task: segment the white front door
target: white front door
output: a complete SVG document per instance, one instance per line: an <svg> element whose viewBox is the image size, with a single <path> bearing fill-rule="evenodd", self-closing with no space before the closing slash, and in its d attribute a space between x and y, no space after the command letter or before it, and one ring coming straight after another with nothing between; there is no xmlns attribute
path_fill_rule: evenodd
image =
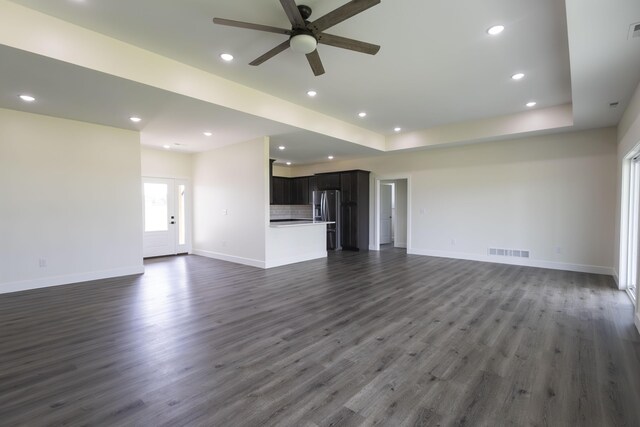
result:
<svg viewBox="0 0 640 427"><path fill-rule="evenodd" d="M187 209L187 195L188 187L186 181L160 178L148 178L143 178L143 231L143 257L149 257L171 255L189 252L189 233Z"/></svg>
<svg viewBox="0 0 640 427"><path fill-rule="evenodd" d="M392 242L392 185L386 184L382 184L380 187L380 244L387 244Z"/></svg>

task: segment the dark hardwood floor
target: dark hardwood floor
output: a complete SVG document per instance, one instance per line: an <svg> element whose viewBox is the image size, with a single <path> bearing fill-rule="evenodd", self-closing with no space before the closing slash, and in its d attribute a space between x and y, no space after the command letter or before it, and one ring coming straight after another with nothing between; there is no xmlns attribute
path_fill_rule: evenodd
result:
<svg viewBox="0 0 640 427"><path fill-rule="evenodd" d="M331 254L330 258L265 271L194 256L148 260L145 275L0 295L0 426L28 425L305 426L369 425L408 426L424 425L497 426L640 426L640 338L632 323L632 306L626 294L613 289L612 278L604 276L406 255L402 250L392 249L381 252Z"/></svg>

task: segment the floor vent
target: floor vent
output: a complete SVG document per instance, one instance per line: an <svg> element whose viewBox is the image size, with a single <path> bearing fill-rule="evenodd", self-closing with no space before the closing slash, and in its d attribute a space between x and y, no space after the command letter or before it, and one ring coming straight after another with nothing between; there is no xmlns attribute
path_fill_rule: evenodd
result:
<svg viewBox="0 0 640 427"><path fill-rule="evenodd" d="M493 256L506 256L510 257L529 258L530 256L530 251L528 250L504 249L502 248L488 248L488 255Z"/></svg>

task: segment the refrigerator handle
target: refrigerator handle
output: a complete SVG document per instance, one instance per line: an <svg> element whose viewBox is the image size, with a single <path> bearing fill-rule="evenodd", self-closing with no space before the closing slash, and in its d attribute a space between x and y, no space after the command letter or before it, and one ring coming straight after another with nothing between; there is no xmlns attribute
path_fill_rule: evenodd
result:
<svg viewBox="0 0 640 427"><path fill-rule="evenodd" d="M321 206L321 219L322 221L326 221L326 215L327 211L326 202L326 192L322 191L324 192L321 192L321 202L320 200Z"/></svg>

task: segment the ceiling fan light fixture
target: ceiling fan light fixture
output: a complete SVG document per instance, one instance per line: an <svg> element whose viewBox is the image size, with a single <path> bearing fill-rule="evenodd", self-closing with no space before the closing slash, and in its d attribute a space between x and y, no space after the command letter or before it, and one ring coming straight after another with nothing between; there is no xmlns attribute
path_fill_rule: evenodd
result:
<svg viewBox="0 0 640 427"><path fill-rule="evenodd" d="M294 52L304 54L308 54L316 50L317 45L317 41L312 35L306 34L298 34L291 37L290 42L290 47Z"/></svg>

